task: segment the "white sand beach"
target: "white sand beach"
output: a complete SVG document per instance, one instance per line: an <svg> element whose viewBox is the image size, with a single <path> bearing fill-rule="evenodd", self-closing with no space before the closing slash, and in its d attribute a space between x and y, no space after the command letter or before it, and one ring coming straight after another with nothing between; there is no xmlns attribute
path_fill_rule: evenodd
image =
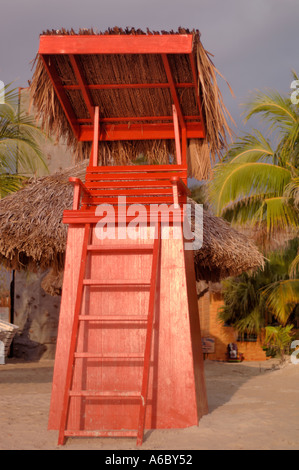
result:
<svg viewBox="0 0 299 470"><path fill-rule="evenodd" d="M245 362L236 364L205 361L205 369L210 413L201 419L198 426L179 430L174 429L146 431L142 450L197 450L299 450L299 366L290 362L280 365L278 360L272 359L265 362ZM13 359L8 359L5 365L0 365L0 450L124 450L136 449L135 439L95 438L69 438L63 447L57 447L57 432L47 430L54 360L42 360L38 362L18 362Z"/></svg>

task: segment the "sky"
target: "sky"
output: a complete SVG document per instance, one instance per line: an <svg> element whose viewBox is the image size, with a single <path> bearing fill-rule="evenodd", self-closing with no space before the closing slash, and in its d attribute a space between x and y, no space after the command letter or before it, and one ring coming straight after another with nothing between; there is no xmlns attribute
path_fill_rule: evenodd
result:
<svg viewBox="0 0 299 470"><path fill-rule="evenodd" d="M299 0L63 0L0 0L0 15L1 19L0 38L0 80L6 84L12 82L17 87L26 87L32 76L32 62L38 50L39 44L39 35L46 29L72 28L76 31L80 28L92 28L101 31L114 26L158 30L175 30L179 27L199 29L204 47L213 55L213 63L229 83L235 93L233 98L223 78L219 78L219 85L227 108L236 123L235 132L239 135L253 127L258 127L257 122L251 122L244 126L241 104L248 100L251 92L257 89L264 91L274 89L284 94L291 93L292 70L299 72Z"/></svg>

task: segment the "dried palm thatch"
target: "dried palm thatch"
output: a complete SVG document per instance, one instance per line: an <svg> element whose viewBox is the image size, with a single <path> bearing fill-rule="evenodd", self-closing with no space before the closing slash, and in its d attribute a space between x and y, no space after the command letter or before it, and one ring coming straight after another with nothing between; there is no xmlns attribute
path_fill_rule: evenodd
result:
<svg viewBox="0 0 299 470"><path fill-rule="evenodd" d="M206 130L206 138L188 141L188 158L189 176L199 179L207 179L210 175L212 165L217 155L221 159L222 152L227 146L227 139L232 135L227 120L231 118L224 105L217 81L218 72L211 59L211 55L205 50L200 40L200 32L181 28L176 32L154 32L131 29L121 29L116 27L101 33L96 33L92 30L79 30L78 34L132 35L143 34L192 34L194 39L194 57L199 74L198 84ZM79 55L79 59L84 71L87 84L92 84L147 83L166 83L167 79L161 57L157 54L134 55L130 54L114 54L112 55ZM89 157L91 148L91 142L78 142L73 133L54 90L41 58L36 56L35 68L30 88L33 106L44 130L59 138L64 137L74 153L74 164ZM170 91L164 88L151 89L144 88L140 89L90 89L92 100L100 106L102 118L106 118L136 116L140 117L169 115L172 103ZM133 161L142 153L150 163L160 164L169 163L169 155L175 155L174 141L170 140L150 140L146 141L121 141L101 142L99 160L99 165L116 164L126 164ZM182 83L193 82L187 55L169 54L169 60L175 82ZM68 56L64 55L57 55L52 57L63 85L73 85L77 84ZM194 90L186 88L177 91L184 115L196 116L198 112ZM67 89L66 93L78 118L86 119L89 115L79 89ZM72 35L77 34L72 30L68 31L63 29L58 31L44 31L42 35Z"/></svg>
<svg viewBox="0 0 299 470"><path fill-rule="evenodd" d="M62 282L67 233L67 226L62 223L63 210L72 208L73 188L69 182L69 176L76 176L84 180L87 160L75 166L53 175L31 180L24 188L0 201L0 262L8 268L19 270L27 269L33 271L51 269L50 273L43 281L43 288L52 295L60 293ZM204 211L203 224L203 247L194 253L195 267L197 280L218 281L228 276L237 275L244 271L263 266L263 258L255 246L247 237L240 234L229 226L227 222ZM194 229L200 230L199 226Z"/></svg>

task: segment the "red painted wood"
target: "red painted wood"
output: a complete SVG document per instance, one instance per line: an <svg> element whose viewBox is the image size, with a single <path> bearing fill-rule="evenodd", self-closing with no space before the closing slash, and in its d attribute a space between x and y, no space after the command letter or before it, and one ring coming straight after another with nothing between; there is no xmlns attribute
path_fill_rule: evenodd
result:
<svg viewBox="0 0 299 470"><path fill-rule="evenodd" d="M62 107L65 113L66 117L75 136L79 139L79 126L77 122L77 119L69 101L64 90L54 64L50 57L45 57L41 55L44 65L48 73L49 77L52 82L54 89Z"/></svg>
<svg viewBox="0 0 299 470"><path fill-rule="evenodd" d="M102 123L117 122L126 122L149 121L173 121L173 116L160 116L156 115L158 116L124 116L106 117L102 117L101 120ZM198 115L186 115L185 117L184 115L185 121L201 121L201 117ZM81 118L76 120L80 124L82 124L91 123L91 119L86 118Z"/></svg>
<svg viewBox="0 0 299 470"><path fill-rule="evenodd" d="M77 56L71 54L69 57L72 67L79 85L79 88L82 94L88 111L91 119L93 122L94 118L94 107L91 95L89 89L88 89L86 80L84 76L84 71L83 71L80 63Z"/></svg>
<svg viewBox="0 0 299 470"><path fill-rule="evenodd" d="M96 358L102 360L100 361L111 360L121 360L144 359L144 355L140 354L130 354L126 353L120 354L114 355L116 354L104 355L97 353L81 352L83 353L75 353L75 357L78 358ZM143 321L147 321L147 318Z"/></svg>
<svg viewBox="0 0 299 470"><path fill-rule="evenodd" d="M87 84L87 88L90 90L96 90L119 89L134 89L153 88L153 89L157 88L161 88L165 89L170 88L169 83L120 83L118 84L113 83L109 84ZM186 82L186 83L180 82L182 83L174 83L175 88L193 88L195 83L190 83ZM79 90L81 86L77 85L63 85L64 89L69 90Z"/></svg>
<svg viewBox="0 0 299 470"><path fill-rule="evenodd" d="M41 35L39 49L39 54L152 54L159 54L163 53L170 54L186 54L191 53L193 46L193 35L177 35L78 35Z"/></svg>
<svg viewBox="0 0 299 470"><path fill-rule="evenodd" d="M174 132L175 136L176 156L176 160L178 165L181 165L182 161L181 154L181 148L179 131L179 127L177 111L175 105L173 105L173 116Z"/></svg>
<svg viewBox="0 0 299 470"><path fill-rule="evenodd" d="M189 316L191 341L193 364L194 384L198 417L198 420L208 413L208 403L205 378L204 369L204 360L202 348L200 321L198 307L198 301L196 287L193 250L185 250L184 254L185 268L187 283L186 285L187 289L187 293Z"/></svg>
<svg viewBox="0 0 299 470"><path fill-rule="evenodd" d="M94 128L93 143L92 166L95 167L97 166L98 162L98 151L99 131L99 125L100 127L99 118L99 108L100 107L96 106L94 112Z"/></svg>
<svg viewBox="0 0 299 470"><path fill-rule="evenodd" d="M99 189L95 189L91 188L89 182L88 186L89 192L89 196L93 197L100 196L131 196L129 195L141 196L145 194L148 195L157 195L155 196L164 195L171 195L171 187L169 186L165 188L160 186L160 187L151 188L149 184L145 191L144 189L131 187L131 189L109 189L108 191L106 185Z"/></svg>
<svg viewBox="0 0 299 470"><path fill-rule="evenodd" d="M93 180L91 176L86 182L86 189L88 186L88 191L91 192L98 190L100 191L105 189L110 191L119 188L120 193L122 189L136 188L136 190L141 187L145 188L143 194L147 193L151 189L156 189L156 191L162 188L169 190L171 187L171 181L165 180L161 181L157 180L158 181L152 180L142 180L142 182L139 182L133 179L128 181L124 181L120 180L116 181L104 180L105 181L97 180ZM184 179L184 176L181 177Z"/></svg>
<svg viewBox="0 0 299 470"><path fill-rule="evenodd" d="M83 285L88 285L90 286L95 285L95 286L107 288L116 286L120 288L123 287L150 287L150 284L147 282L141 282L137 280L123 280L119 279L107 281L108 280L90 279L86 279L84 280L83 281Z"/></svg>
<svg viewBox="0 0 299 470"><path fill-rule="evenodd" d="M176 110L180 124L182 128L185 127L185 122L183 114L181 107L180 102L177 95L175 84L170 66L167 55L166 54L162 54L162 58L167 77L170 87L170 89L173 101L176 108Z"/></svg>
<svg viewBox="0 0 299 470"><path fill-rule="evenodd" d="M70 177L69 180L70 183L74 185L74 187L79 187L80 191L85 192L83 193L89 194L89 192L87 188L84 184L79 178L75 177Z"/></svg>
<svg viewBox="0 0 299 470"><path fill-rule="evenodd" d="M186 165L187 163L187 135L186 128L182 128L181 136L182 156L182 165Z"/></svg>
<svg viewBox="0 0 299 470"><path fill-rule="evenodd" d="M173 202L172 196L165 195L164 197L158 196L152 196L154 197L147 196L143 197L139 196L140 197L134 197L126 196L126 205L137 204L167 204L171 205ZM106 204L117 205L119 204L119 198L110 196L112 197L107 196L103 197L98 196L96 197L92 197L91 199L83 198L82 202L83 204L94 205Z"/></svg>
<svg viewBox="0 0 299 470"><path fill-rule="evenodd" d="M90 315L85 315L79 316L80 321L105 322L116 322L120 323L127 322L142 322L147 321L147 316L141 316L135 315L131 317L126 316L125 318L122 314L122 316L117 316L107 315L109 316L102 315L94 316L96 315L92 315L88 314Z"/></svg>
<svg viewBox="0 0 299 470"><path fill-rule="evenodd" d="M95 168L91 166L87 167L87 174L92 173L98 174L103 173L111 173L109 172L118 173L122 173L147 172L156 172L158 173L162 171L168 171L172 172L177 171L183 171L187 172L187 166L172 164L167 165L141 165L119 166L98 166Z"/></svg>
<svg viewBox="0 0 299 470"><path fill-rule="evenodd" d="M83 225L87 223L95 224L105 217L105 223L113 223L118 224L118 215L117 208L115 208L113 218L112 216L111 221L108 216L103 216L95 215L95 209L91 210L69 211L64 211L63 218L63 223L67 224L78 225ZM168 223L171 225L177 222L182 222L184 219L184 211L181 209L176 210L176 212L165 213L160 211L150 211L150 207L144 207L148 210L144 217L142 213L138 215L138 221L146 223L156 221ZM125 221L128 223L136 220L136 215L126 215Z"/></svg>
<svg viewBox="0 0 299 470"><path fill-rule="evenodd" d="M194 351L192 344L194 338L191 331L189 316L192 308L192 323L198 316L195 285L187 270L182 239L175 240L162 238L161 243L161 273L157 280L157 293L149 377L148 400L144 429L182 428L197 425L204 401L204 386L201 382L202 371L200 363L200 343L196 343ZM131 356L141 354L144 346L146 328L135 327L133 321L122 324L112 320L117 316L126 315L130 318L144 316L144 307L149 301L149 291L143 292L115 290L107 292L92 287L84 294L83 315L90 316L90 320L81 321L78 339L78 353L93 352L102 357L92 358L76 358L73 382L73 392L98 390L99 383L103 388L99 391L119 390L120 392L142 390L136 385L142 381L142 361ZM49 424L49 429L58 429L62 407L64 378L66 373L66 352L68 348L70 327L74 313L74 301L78 283L80 254L83 241L84 226L69 226L64 282L54 371ZM140 401L126 400L124 404L121 399L85 398L71 396L68 429L64 435L87 435L105 437L112 430L121 435L121 429L137 429ZM120 256L117 252L95 256L87 266L90 275L113 280L124 277L129 280L139 276L144 281L150 277L152 254L131 254ZM136 240L99 240L92 238L92 245L117 245L131 243L135 246ZM110 317L111 321L91 321L100 314ZM107 357L125 354L132 359L128 360ZM191 302L188 288L190 281L195 292ZM149 241L137 240L142 244ZM190 251L189 262L193 255Z"/></svg>
<svg viewBox="0 0 299 470"><path fill-rule="evenodd" d="M88 248L88 251L108 253L112 253L126 251L126 252L133 251L134 253L147 251L148 252L152 252L153 250L153 245L151 244L142 244L144 245L137 244L125 245L121 244L123 245L101 245L103 246L95 245L88 245L87 250Z"/></svg>
<svg viewBox="0 0 299 470"><path fill-rule="evenodd" d="M114 398L129 399L136 398L140 400L140 392L124 392L108 391L104 392L94 391L95 390L89 391L82 390L80 391L70 391L69 396L86 397L108 398Z"/></svg>
<svg viewBox="0 0 299 470"><path fill-rule="evenodd" d="M73 204L73 210L79 210L80 204L80 185L76 184L74 186Z"/></svg>
<svg viewBox="0 0 299 470"><path fill-rule="evenodd" d="M171 171L159 171L159 167L158 165L154 172L148 171L138 171L138 167L135 169L133 166L132 172L127 172L122 174L120 173L116 173L113 169L113 167L109 167L111 172L100 173L96 172L90 174L87 170L86 177L86 185L88 180L94 180L92 181L101 180L117 180L126 179L130 180L135 179L136 181L151 180L165 180L169 181L171 177L176 175L178 172L170 170Z"/></svg>
<svg viewBox="0 0 299 470"><path fill-rule="evenodd" d="M58 444L61 445L64 443L64 439L69 407L69 391L71 387L73 372L73 358L77 341L77 335L79 320L79 315L81 308L83 293L83 282L86 266L86 262L87 248L90 236L90 225L86 223L82 249L82 253L76 298L75 308L73 322L70 339L70 347L68 357L66 376L64 390L64 395L61 414L59 431Z"/></svg>
<svg viewBox="0 0 299 470"><path fill-rule="evenodd" d="M148 318L146 338L144 357L144 366L141 391L141 400L139 416L137 440L137 446L142 445L144 432L145 418L148 396L148 390L149 376L151 353L153 326L157 290L157 282L159 263L161 239L161 228L159 222L156 227L153 257L151 274L150 293L148 312Z"/></svg>
<svg viewBox="0 0 299 470"><path fill-rule="evenodd" d="M68 437L136 437L137 435L137 431L66 431L65 434Z"/></svg>
<svg viewBox="0 0 299 470"><path fill-rule="evenodd" d="M173 176L175 177L171 177L171 180L172 184L177 186L180 193L185 194L189 196L191 196L191 192L187 186L184 183L178 176Z"/></svg>
<svg viewBox="0 0 299 470"><path fill-rule="evenodd" d="M112 125L106 124L102 126L102 131L99 137L100 141L132 140L142 140L165 139L175 139L173 124L161 123L159 124L133 124L129 127L123 124L118 124ZM192 122L188 122L186 125L187 138L203 138L204 134L203 126L201 122L196 123ZM80 132L79 141L93 141L93 127L91 126L82 125L80 128Z"/></svg>
<svg viewBox="0 0 299 470"><path fill-rule="evenodd" d="M58 444L62 445L67 434L66 426L68 415L70 397L113 399L120 399L130 400L138 397L140 404L140 413L137 440L138 445L142 444L144 428L150 362L153 324L155 300L156 296L156 282L159 256L160 238L160 227L158 223L156 231L156 238L154 243L153 252L152 270L150 283L143 283L125 280L120 280L100 281L92 279L83 279L86 268L86 259L89 247L88 242L90 235L90 226L86 224L83 242L82 257L80 268L76 301L71 339L68 365L66 375L66 387L64 393L64 397L60 425ZM76 353L77 333L80 320L85 317L89 317L89 315L80 315L82 301L83 289L83 285L94 285L94 284L108 287L118 285L140 287L146 286L150 287L149 307L147 321L147 332L144 356L136 354L129 354L129 358L139 359L143 357L144 361L144 368L141 392L131 392L91 390L79 390L71 389L72 378L73 374L74 360L79 358L84 359L97 359L115 360L121 357L114 355L109 357L101 354L86 352ZM138 321L140 317L135 318L126 316L125 319L131 321ZM95 320L101 321L101 316ZM77 435L73 430L73 435ZM118 321L122 321L119 317Z"/></svg>

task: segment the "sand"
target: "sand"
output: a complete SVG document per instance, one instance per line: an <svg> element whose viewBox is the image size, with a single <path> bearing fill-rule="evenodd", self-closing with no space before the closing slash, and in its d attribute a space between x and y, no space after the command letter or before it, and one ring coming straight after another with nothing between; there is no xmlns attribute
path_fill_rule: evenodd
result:
<svg viewBox="0 0 299 470"><path fill-rule="evenodd" d="M234 364L205 361L205 369L209 406L209 414L201 419L198 426L180 430L162 430L146 431L142 449L150 450L299 450L299 366L288 361L281 367L276 359L271 361ZM135 439L85 438L69 438L63 447L57 447L57 431L47 431L48 417L54 361L42 360L38 362L19 362L9 358L5 365L0 365L0 450L136 450Z"/></svg>

